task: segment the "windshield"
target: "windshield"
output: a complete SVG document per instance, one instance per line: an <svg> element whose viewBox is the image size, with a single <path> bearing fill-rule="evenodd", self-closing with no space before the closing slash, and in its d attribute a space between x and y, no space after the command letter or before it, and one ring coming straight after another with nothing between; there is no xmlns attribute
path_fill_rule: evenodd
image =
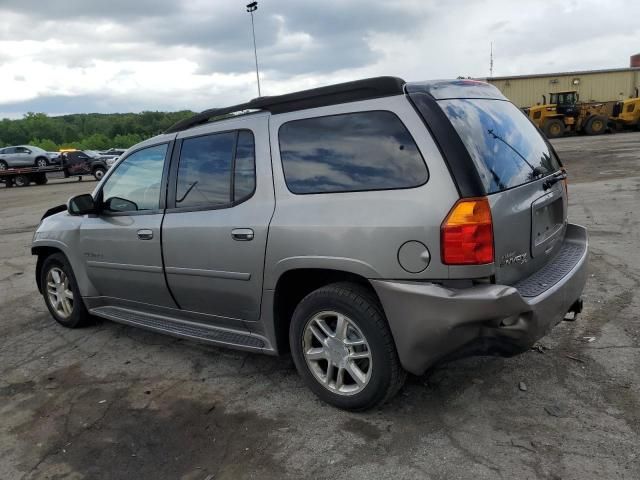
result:
<svg viewBox="0 0 640 480"><path fill-rule="evenodd" d="M450 120L463 142L475 164L487 193L494 193L527 183L559 170L559 163L536 128L516 106L507 101L482 99L451 99L438 102Z"/></svg>

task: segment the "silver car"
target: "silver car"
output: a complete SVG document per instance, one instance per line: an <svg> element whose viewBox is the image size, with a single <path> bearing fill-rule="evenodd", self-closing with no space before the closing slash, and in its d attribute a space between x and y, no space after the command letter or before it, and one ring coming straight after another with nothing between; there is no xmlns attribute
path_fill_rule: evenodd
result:
<svg viewBox="0 0 640 480"><path fill-rule="evenodd" d="M42 168L57 163L57 154L54 155L38 147L25 145L19 146L11 146L0 149L0 170L5 170L9 168L30 167L35 167Z"/></svg>
<svg viewBox="0 0 640 480"><path fill-rule="evenodd" d="M567 176L553 148L520 110L491 85L468 80L409 83L394 77L379 77L279 96L259 98L244 104L205 111L126 151L91 194L80 195L46 213L34 236L32 250L37 257L36 280L50 313L62 325L74 328L89 322L91 315L200 342L274 355L290 352L299 373L315 395L340 408L360 411L379 405L399 391L408 372L419 375L442 361L473 354L512 355L526 350L566 316L573 319L580 311L587 272L587 236L584 228L567 222Z"/></svg>

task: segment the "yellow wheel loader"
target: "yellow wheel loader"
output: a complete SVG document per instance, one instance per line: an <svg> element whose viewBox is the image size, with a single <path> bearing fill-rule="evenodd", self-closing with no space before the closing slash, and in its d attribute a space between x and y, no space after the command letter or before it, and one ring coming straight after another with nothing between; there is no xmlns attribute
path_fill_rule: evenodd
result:
<svg viewBox="0 0 640 480"><path fill-rule="evenodd" d="M614 108L612 119L612 123L619 129L626 128L635 128L640 130L640 97L638 93L638 89L636 87L636 96L617 103Z"/></svg>
<svg viewBox="0 0 640 480"><path fill-rule="evenodd" d="M545 134L549 138L557 138L569 133L584 133L588 135L598 135L606 131L612 106L607 103L587 103L579 102L578 91L563 91L550 94L550 100L548 104L544 94L542 103L528 108L527 113L529 117Z"/></svg>

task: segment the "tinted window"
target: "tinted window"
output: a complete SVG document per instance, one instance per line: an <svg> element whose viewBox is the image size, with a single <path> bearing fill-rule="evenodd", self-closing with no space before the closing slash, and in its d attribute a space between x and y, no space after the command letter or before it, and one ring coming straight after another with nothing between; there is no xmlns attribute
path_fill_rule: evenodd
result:
<svg viewBox="0 0 640 480"><path fill-rule="evenodd" d="M160 191L163 169L167 148L167 143L140 150L132 154L116 167L115 171L109 176L102 190L103 203L112 211L131 211L154 210L160 208Z"/></svg>
<svg viewBox="0 0 640 480"><path fill-rule="evenodd" d="M235 200L240 201L252 195L255 188L255 151L253 134L248 131L241 131L238 136L238 140L236 154L234 175L235 175L234 181L235 183L234 188Z"/></svg>
<svg viewBox="0 0 640 480"><path fill-rule="evenodd" d="M235 139L236 134L231 132L185 139L182 145L179 164L176 200L176 206L181 207L212 205L224 205L230 203L231 187L231 172Z"/></svg>
<svg viewBox="0 0 640 480"><path fill-rule="evenodd" d="M282 125L279 132L280 150L287 187L294 193L316 193L390 189L414 187L425 183L428 175L425 163L410 133L394 113L382 111L373 111L330 116L292 121Z"/></svg>
<svg viewBox="0 0 640 480"><path fill-rule="evenodd" d="M240 201L251 195L255 187L255 154L253 134L248 131L241 131L213 134L183 140L180 156L177 180L176 207L210 206L215 207L229 205L233 200ZM233 191L231 187L232 174L234 183Z"/></svg>
<svg viewBox="0 0 640 480"><path fill-rule="evenodd" d="M460 136L474 162L484 185L488 193L497 192L526 183L558 170L561 166L536 128L516 106L509 102L497 100L473 99L455 99L438 102Z"/></svg>

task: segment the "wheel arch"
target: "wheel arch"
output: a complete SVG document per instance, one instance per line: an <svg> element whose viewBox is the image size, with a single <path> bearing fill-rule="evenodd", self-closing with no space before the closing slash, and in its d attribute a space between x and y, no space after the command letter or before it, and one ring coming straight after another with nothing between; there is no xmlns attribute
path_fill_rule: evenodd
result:
<svg viewBox="0 0 640 480"><path fill-rule="evenodd" d="M299 302L307 295L317 289L330 284L340 282L350 282L364 287L380 302L377 293L368 279L361 274L345 270L327 268L303 267L284 271L278 278L272 295L272 322L273 331L271 332L272 342L277 352L281 354L289 351L289 344L288 337L291 320L294 311Z"/></svg>
<svg viewBox="0 0 640 480"><path fill-rule="evenodd" d="M40 282L40 276L43 260L53 253L60 253L64 255L72 269L77 282L78 282L78 287L83 297L88 296L98 296L98 291L90 280L86 270L85 262L75 253L75 249L60 241L53 239L35 240L31 248L31 254L39 256L36 265L36 280L40 292L41 287Z"/></svg>
<svg viewBox="0 0 640 480"><path fill-rule="evenodd" d="M35 272L36 280L37 287L39 292L42 293L41 276L44 260L53 254L58 253L64 254L64 252L59 248L52 246L44 245L39 246L35 246L31 248L31 254L37 256L36 268Z"/></svg>

